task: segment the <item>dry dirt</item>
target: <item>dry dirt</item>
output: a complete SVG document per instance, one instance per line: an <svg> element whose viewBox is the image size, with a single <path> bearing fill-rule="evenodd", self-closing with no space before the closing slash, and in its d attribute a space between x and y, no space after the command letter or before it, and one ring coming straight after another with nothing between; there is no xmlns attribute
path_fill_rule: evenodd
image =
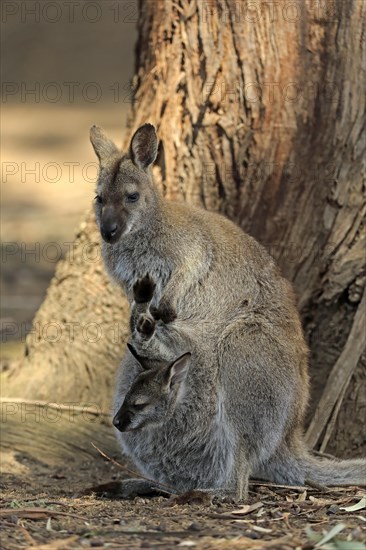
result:
<svg viewBox="0 0 366 550"><path fill-rule="evenodd" d="M3 475L1 483L1 507L0 511L1 547L7 550L26 548L50 549L107 548L149 548L170 549L177 546L199 549L251 549L272 548L282 550L299 548L306 550L314 549L317 540L337 526L339 530L327 545L320 545L315 548L361 550L365 549L366 523L365 509L347 511L341 509L360 502L365 492L358 488L338 488L327 492L314 488L285 488L253 483L250 488L250 497L247 505L230 504L213 501L199 493L176 498L170 497L138 498L121 501L99 485L118 479L124 475L118 467L102 458L80 464L52 468L25 455L14 457L10 455L4 469L11 470L10 463L17 464L17 470Z"/></svg>

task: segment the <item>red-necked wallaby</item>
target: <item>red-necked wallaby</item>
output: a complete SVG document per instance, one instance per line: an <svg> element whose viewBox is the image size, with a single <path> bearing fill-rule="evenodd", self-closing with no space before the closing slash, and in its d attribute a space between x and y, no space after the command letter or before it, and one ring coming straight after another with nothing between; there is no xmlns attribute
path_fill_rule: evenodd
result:
<svg viewBox="0 0 366 550"><path fill-rule="evenodd" d="M103 239L103 255L107 269L114 279L124 287L131 302L135 283L148 272L156 283L146 326L151 324L149 338L136 335L132 343L143 350L147 360L174 362L181 342L192 341L192 358L185 385L193 394L182 392L178 412L186 402L190 411L201 410L191 420L196 430L200 430L204 408L200 403L208 398L211 412L206 418L214 418L222 430L211 432L212 424L199 432L207 434L207 450L215 443L228 454L225 460L218 460L220 470L239 452L242 483L239 493L244 494L249 475L257 475L283 483L303 483L306 477L323 484L358 484L365 481L365 460L325 462L310 457L303 441L303 420L308 398L308 350L305 343L291 285L282 277L273 260L261 245L224 217L189 205L165 200L154 186L150 168L157 155L158 141L154 127L147 123L137 130L132 139L129 152L123 155L98 127L91 128L91 140L100 161L100 171L97 188L96 215ZM130 446L130 452L145 471L164 476L164 465L169 459L156 448L156 430L151 432L151 449L146 442L146 432L141 439L137 431L130 435L137 443ZM117 399L120 405L133 382L136 359L128 354L123 364ZM169 449L176 457L179 434L173 421L165 424L165 437L178 440ZM156 341L159 332L153 329L153 318L160 321L165 336L163 353ZM196 472L195 484L207 486L203 472ZM192 477L182 475L184 488L192 488ZM175 344L169 333L178 335L179 345ZM228 478L216 475L222 484ZM184 453L190 439L179 452Z"/></svg>

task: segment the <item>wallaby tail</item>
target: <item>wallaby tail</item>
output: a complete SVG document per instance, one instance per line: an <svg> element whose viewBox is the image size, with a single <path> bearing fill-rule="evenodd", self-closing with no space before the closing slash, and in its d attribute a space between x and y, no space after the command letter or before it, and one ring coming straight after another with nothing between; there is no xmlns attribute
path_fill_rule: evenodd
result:
<svg viewBox="0 0 366 550"><path fill-rule="evenodd" d="M277 452L268 462L260 467L254 474L262 479L266 479L278 483L292 485L304 485L308 481L312 481L322 485L334 486L351 485L366 485L366 459L353 459L347 460L333 459L314 456L308 451L303 448L299 449L295 452L286 447Z"/></svg>
<svg viewBox="0 0 366 550"><path fill-rule="evenodd" d="M316 482L323 485L335 486L350 485L366 485L366 459L352 459L348 460L332 459L313 456L308 453L303 459L305 483L307 480Z"/></svg>

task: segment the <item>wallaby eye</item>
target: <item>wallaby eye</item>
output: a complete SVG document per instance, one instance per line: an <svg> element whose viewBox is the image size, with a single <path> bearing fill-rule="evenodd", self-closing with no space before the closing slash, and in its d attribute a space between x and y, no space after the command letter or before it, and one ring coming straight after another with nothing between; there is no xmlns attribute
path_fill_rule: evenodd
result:
<svg viewBox="0 0 366 550"><path fill-rule="evenodd" d="M135 410L139 411L140 410L144 409L147 405L147 403L142 403L136 402L133 406Z"/></svg>
<svg viewBox="0 0 366 550"><path fill-rule="evenodd" d="M141 195L137 192L127 195L127 202L131 203L136 202L139 200L140 196Z"/></svg>
<svg viewBox="0 0 366 550"><path fill-rule="evenodd" d="M103 202L102 197L100 195L96 195L95 200L98 204L102 204Z"/></svg>

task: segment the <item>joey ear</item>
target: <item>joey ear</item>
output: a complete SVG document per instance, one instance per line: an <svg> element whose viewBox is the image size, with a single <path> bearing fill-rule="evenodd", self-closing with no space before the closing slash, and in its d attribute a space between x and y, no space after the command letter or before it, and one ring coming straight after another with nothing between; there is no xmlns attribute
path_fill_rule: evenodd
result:
<svg viewBox="0 0 366 550"><path fill-rule="evenodd" d="M90 140L97 156L101 164L102 163L109 158L119 153L118 149L114 143L106 136L101 128L95 125L93 125L90 130Z"/></svg>
<svg viewBox="0 0 366 550"><path fill-rule="evenodd" d="M145 170L156 160L158 149L158 140L155 128L152 124L147 123L139 128L135 133L131 141L130 152L133 163L140 169Z"/></svg>
<svg viewBox="0 0 366 550"><path fill-rule="evenodd" d="M146 358L139 355L133 346L129 343L127 343L127 347L130 352L137 361L141 366L144 370L148 370L150 367L149 362Z"/></svg>
<svg viewBox="0 0 366 550"><path fill-rule="evenodd" d="M185 380L188 370L190 363L191 357L191 353L189 352L183 355L173 362L168 368L166 374L166 383L171 387L180 384Z"/></svg>

